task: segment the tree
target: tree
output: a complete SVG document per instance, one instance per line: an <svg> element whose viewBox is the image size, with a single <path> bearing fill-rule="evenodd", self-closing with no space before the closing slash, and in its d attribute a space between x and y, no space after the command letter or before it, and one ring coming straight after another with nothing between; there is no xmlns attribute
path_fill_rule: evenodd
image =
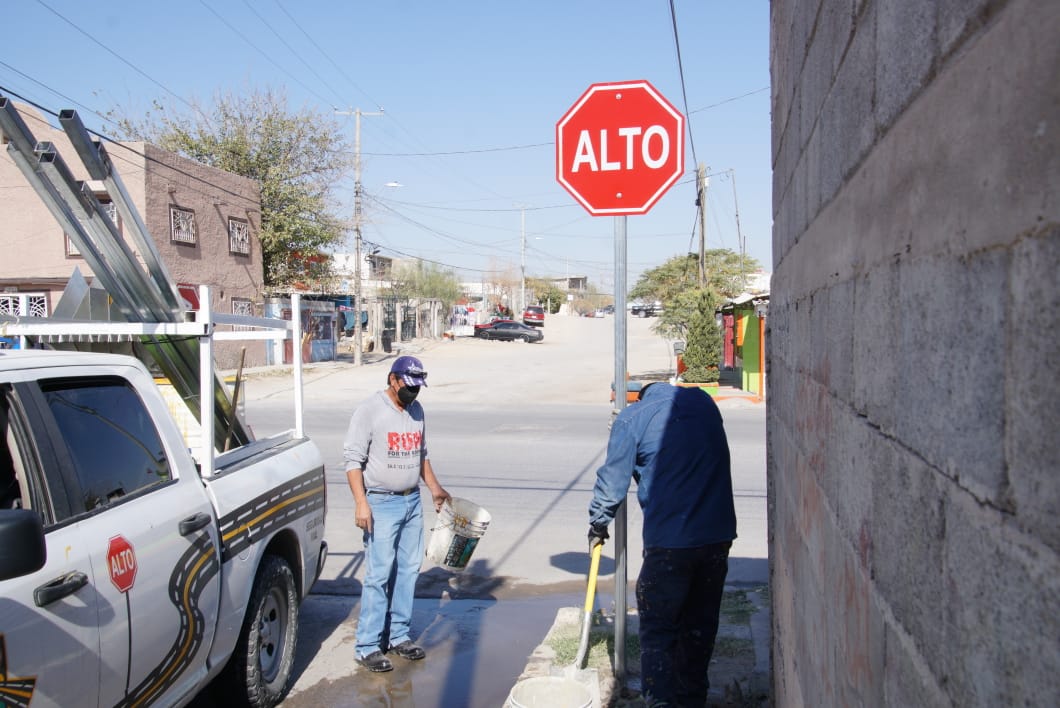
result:
<svg viewBox="0 0 1060 708"><path fill-rule="evenodd" d="M119 125L118 134L124 139L152 142L161 148L214 167L258 181L261 186L261 237L265 286L284 289L296 281L319 280L327 276L330 262L317 257L343 241L347 225L337 215L339 206L333 189L350 164L349 149L337 122L308 108L296 113L290 112L283 91L254 90L248 95L216 94L213 107L202 106L192 101L192 115L174 113L157 100L145 117L136 120L115 107L107 116Z"/></svg>
<svg viewBox="0 0 1060 708"><path fill-rule="evenodd" d="M717 382L720 376L719 367L722 349L722 336L715 319L715 313L718 303L717 299L709 289L698 289L693 294L685 351L682 357L686 369L682 377L687 382L712 383Z"/></svg>
<svg viewBox="0 0 1060 708"><path fill-rule="evenodd" d="M547 306L549 314L554 314L558 313L561 305L565 303L567 296L566 292L557 287L554 282L545 279L535 278L527 278L527 287L532 291L537 302L543 306Z"/></svg>
<svg viewBox="0 0 1060 708"><path fill-rule="evenodd" d="M448 311L462 296L462 289L460 281L452 271L442 269L436 264L419 260L412 262L397 263L392 272L391 280L393 293L403 299L436 299L441 301L443 311Z"/></svg>
<svg viewBox="0 0 1060 708"><path fill-rule="evenodd" d="M629 294L630 300L660 301L664 307L653 329L660 335L677 339L684 337L688 331L697 306L700 289L698 282L698 256L694 254L673 256L662 264L643 273ZM713 297L715 302L738 295L744 290L747 275L760 267L754 258L743 256L728 249L711 249L705 255L707 282L705 288Z"/></svg>

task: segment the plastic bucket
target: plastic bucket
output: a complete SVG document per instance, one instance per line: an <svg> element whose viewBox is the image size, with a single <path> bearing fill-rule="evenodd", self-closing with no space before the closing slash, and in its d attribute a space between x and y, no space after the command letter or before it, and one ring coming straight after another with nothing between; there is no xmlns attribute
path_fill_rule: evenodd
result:
<svg viewBox="0 0 1060 708"><path fill-rule="evenodd" d="M483 508L465 499L451 498L439 511L436 524L432 531L426 553L427 558L438 565L454 570L464 570L479 540L484 535L492 516Z"/></svg>
<svg viewBox="0 0 1060 708"><path fill-rule="evenodd" d="M510 693L508 701L509 708L590 708L593 704L591 693L587 687L573 679L555 676L540 676L526 679L516 684Z"/></svg>

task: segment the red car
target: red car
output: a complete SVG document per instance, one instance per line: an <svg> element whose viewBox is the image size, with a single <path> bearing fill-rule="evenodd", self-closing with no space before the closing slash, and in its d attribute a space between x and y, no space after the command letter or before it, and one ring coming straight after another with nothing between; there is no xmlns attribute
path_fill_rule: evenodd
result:
<svg viewBox="0 0 1060 708"><path fill-rule="evenodd" d="M544 323L545 315L543 307L539 306L529 306L524 310L522 318L525 325L543 327Z"/></svg>

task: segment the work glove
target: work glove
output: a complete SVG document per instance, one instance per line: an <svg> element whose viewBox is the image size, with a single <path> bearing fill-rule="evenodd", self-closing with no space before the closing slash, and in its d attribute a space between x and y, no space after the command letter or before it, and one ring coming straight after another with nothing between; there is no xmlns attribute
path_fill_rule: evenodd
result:
<svg viewBox="0 0 1060 708"><path fill-rule="evenodd" d="M597 545L602 545L609 536L607 526L598 524L599 525L591 525L588 534L588 538L590 550L594 548Z"/></svg>

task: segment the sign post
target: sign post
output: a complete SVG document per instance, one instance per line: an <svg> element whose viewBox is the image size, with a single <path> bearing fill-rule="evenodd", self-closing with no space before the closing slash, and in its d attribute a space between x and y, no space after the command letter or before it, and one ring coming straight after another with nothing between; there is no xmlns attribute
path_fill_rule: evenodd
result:
<svg viewBox="0 0 1060 708"><path fill-rule="evenodd" d="M627 215L646 214L684 172L684 117L647 81L593 83L556 124L556 180L593 216L614 216L615 359L613 376L616 414L626 406L627 338L626 282L627 276ZM624 502L615 515L615 675L621 679L625 674L625 652L627 568L627 510Z"/></svg>

